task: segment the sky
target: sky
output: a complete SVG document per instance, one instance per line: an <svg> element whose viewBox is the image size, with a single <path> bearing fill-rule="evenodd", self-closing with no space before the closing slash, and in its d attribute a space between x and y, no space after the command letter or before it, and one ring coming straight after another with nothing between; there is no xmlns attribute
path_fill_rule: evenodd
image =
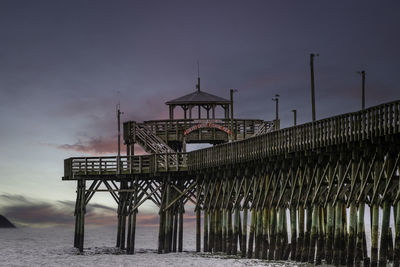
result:
<svg viewBox="0 0 400 267"><path fill-rule="evenodd" d="M292 110L297 109L298 124L311 121L310 64L309 53L319 53L315 60L316 108L317 119L359 110L361 106L361 78L357 71L366 70L366 107L400 99L399 81L400 61L400 3L396 1L206 1L59 1L1 0L0 8L0 213L19 225L40 227L53 225L72 226L76 183L61 181L64 159L72 156L116 155L117 129L115 106L120 101L123 121L166 119L169 113L165 102L195 91L197 75L197 61L200 62L201 90L229 99L229 88L235 88L235 117L274 120L275 104L271 98L280 94L279 111L282 128L293 124ZM115 207L112 197L97 194L91 201L86 218L89 225L114 225L116 220ZM154 225L158 217L156 207L149 202L139 209L139 224Z"/></svg>

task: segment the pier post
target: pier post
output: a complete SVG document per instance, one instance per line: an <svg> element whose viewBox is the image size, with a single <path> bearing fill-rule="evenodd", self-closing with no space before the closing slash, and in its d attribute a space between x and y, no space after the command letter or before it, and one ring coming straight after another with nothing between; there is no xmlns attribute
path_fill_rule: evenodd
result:
<svg viewBox="0 0 400 267"><path fill-rule="evenodd" d="M276 214L276 210L275 208L271 208L270 211L270 231L269 229L270 237L270 242L269 247L268 260L273 260L274 258L275 253L276 235L276 221L277 217Z"/></svg>
<svg viewBox="0 0 400 267"><path fill-rule="evenodd" d="M392 227L389 227L388 232L387 241L388 239L387 257L389 262L393 263L394 244L393 243L393 234Z"/></svg>
<svg viewBox="0 0 400 267"><path fill-rule="evenodd" d="M255 236L255 241L254 258L261 258L262 238L262 213L261 209L258 208L256 214Z"/></svg>
<svg viewBox="0 0 400 267"><path fill-rule="evenodd" d="M372 214L371 237L371 267L376 267L378 262L378 237L379 217L379 208L378 204L373 204L372 209Z"/></svg>
<svg viewBox="0 0 400 267"><path fill-rule="evenodd" d="M126 239L126 226L127 206L127 193L125 192L120 192L120 210L120 214L119 219L120 217L119 230L120 237L119 240L119 248L121 249L125 249L126 245L125 243ZM120 189L127 189L127 182L120 182Z"/></svg>
<svg viewBox="0 0 400 267"><path fill-rule="evenodd" d="M242 258L246 257L247 245L246 247L247 241L247 229L248 213L248 209L246 205L246 203L243 209L243 221L242 228L243 226L242 234L242 238L241 243L242 241L241 254Z"/></svg>
<svg viewBox="0 0 400 267"><path fill-rule="evenodd" d="M262 217L263 215L262 222L262 249L261 258L263 259L267 259L268 253L268 231L268 209L264 207Z"/></svg>
<svg viewBox="0 0 400 267"><path fill-rule="evenodd" d="M200 206L196 207L196 252L200 252L201 248L201 223L200 210ZM180 216L183 224L183 215L181 210ZM184 227L180 226L182 229L183 231L183 228ZM200 199L196 200L199 201L200 201ZM182 206L181 209L182 211Z"/></svg>
<svg viewBox="0 0 400 267"><path fill-rule="evenodd" d="M334 234L333 255L333 262L332 262L335 266L339 266L340 264L340 253L341 249L340 247L342 244L342 229L343 225L342 216L342 203L338 200L335 205L335 227Z"/></svg>
<svg viewBox="0 0 400 267"><path fill-rule="evenodd" d="M172 208L173 212L173 247L172 251L175 252L177 252L178 227L178 218L179 210L178 203L175 203ZM174 197L178 196L176 195L178 194L174 194L175 195Z"/></svg>
<svg viewBox="0 0 400 267"><path fill-rule="evenodd" d="M365 204L360 202L358 210L357 233L356 241L355 260L355 266L357 267L361 265L361 262L363 258L363 240L365 233L363 233L364 225L364 214Z"/></svg>
<svg viewBox="0 0 400 267"><path fill-rule="evenodd" d="M388 200L385 200L383 204L382 224L381 229L381 240L380 244L379 263L379 267L385 267L387 264L388 259L387 255L388 249L389 235L388 237L389 231L390 211L390 205ZM392 238L390 235L390 239Z"/></svg>
<svg viewBox="0 0 400 267"><path fill-rule="evenodd" d="M324 208L320 207L319 208L318 228L318 234L317 249L316 256L315 265L321 265L322 261L325 257L324 248L325 250L325 238L324 240L325 233L325 223Z"/></svg>
<svg viewBox="0 0 400 267"><path fill-rule="evenodd" d="M253 256L253 250L254 236L256 220L256 211L253 207L250 212L251 212L250 227L249 233L248 250L247 256L248 258L252 258Z"/></svg>
<svg viewBox="0 0 400 267"><path fill-rule="evenodd" d="M334 247L333 248L334 232L334 220L335 218L334 213L334 209L331 203L327 203L327 218L326 235L325 254L326 264L331 264L332 263L332 259Z"/></svg>
<svg viewBox="0 0 400 267"><path fill-rule="evenodd" d="M240 212L239 207L235 207L234 212L234 223L233 236L233 240L232 253L233 255L237 255L238 245L239 224L239 218ZM238 189L238 183L237 185L237 191Z"/></svg>
<svg viewBox="0 0 400 267"><path fill-rule="evenodd" d="M353 266L354 262L354 258L355 246L356 229L357 217L357 210L355 205L356 204L352 202L350 205L350 212L349 231L347 245L347 266Z"/></svg>
<svg viewBox="0 0 400 267"><path fill-rule="evenodd" d="M165 246L165 222L166 218L164 209L166 200L166 188L165 177L162 182L161 197L161 201L159 213L159 219L160 217L159 223L159 227L158 246L158 253L160 254L164 252Z"/></svg>
<svg viewBox="0 0 400 267"><path fill-rule="evenodd" d="M400 201L396 203L395 204L396 211L395 222L395 238L394 255L393 266L396 267L400 266Z"/></svg>
<svg viewBox="0 0 400 267"><path fill-rule="evenodd" d="M312 210L310 206L307 206L306 211L306 230L304 236L304 242L302 254L302 262L306 262L308 261L308 257L310 244L310 239L312 223Z"/></svg>
<svg viewBox="0 0 400 267"><path fill-rule="evenodd" d="M210 220L209 225L209 251L211 252L215 252L215 245L214 241L215 235L215 211L214 207L209 210L209 216Z"/></svg>
<svg viewBox="0 0 400 267"><path fill-rule="evenodd" d="M375 202L376 203L372 203L372 211L371 238L371 267L375 267L378 266L378 247L379 215L379 205ZM377 159L374 166L375 170L374 175L374 186L377 186L377 184L379 180L379 176L381 169L382 165L381 160L381 149L377 149Z"/></svg>
<svg viewBox="0 0 400 267"><path fill-rule="evenodd" d="M222 241L221 250L226 253L227 251L227 215L226 217L227 212L225 207L224 205L226 204L223 204L223 207L221 211L222 213Z"/></svg>
<svg viewBox="0 0 400 267"><path fill-rule="evenodd" d="M227 254L230 255L232 254L233 236L232 225L232 220L231 205L232 204L228 203L228 208L226 209L227 219Z"/></svg>
<svg viewBox="0 0 400 267"><path fill-rule="evenodd" d="M209 245L208 236L208 210L205 208L204 207L203 214L203 226L203 251L205 252L209 252L209 248L208 243Z"/></svg>
<svg viewBox="0 0 400 267"><path fill-rule="evenodd" d="M219 207L216 207L215 212L215 225L214 230L215 228L214 246L214 251L216 252L220 252L221 250L221 230L220 211Z"/></svg>
<svg viewBox="0 0 400 267"><path fill-rule="evenodd" d="M81 198L80 191L80 183L78 179L77 183L76 200L75 205L75 209L74 213L75 217L75 222L74 241L74 247L77 248L78 248L79 240L79 234L80 212L80 196Z"/></svg>
<svg viewBox="0 0 400 267"><path fill-rule="evenodd" d="M172 225L171 227L172 219L172 211L170 206L169 208L165 210L165 240L164 249L165 253L167 253L171 252L171 247ZM166 188L166 197L165 206L168 207L171 197L171 179L169 176L167 181Z"/></svg>
<svg viewBox="0 0 400 267"><path fill-rule="evenodd" d="M299 232L297 241L296 256L296 261L300 262L302 259L302 247L304 243L304 220L305 215L304 208L301 206L299 206L298 209L298 232Z"/></svg>
<svg viewBox="0 0 400 267"><path fill-rule="evenodd" d="M82 254L84 246L84 234L85 222L86 202L85 195L86 185L86 181L83 179L79 180L78 181L80 189L80 201L79 210L80 214L79 219L79 234L78 241L79 239L78 246L79 250Z"/></svg>
<svg viewBox="0 0 400 267"><path fill-rule="evenodd" d="M136 206L137 202L138 202L137 197L138 199L138 178L136 178L134 184L132 180L131 185L131 187L134 191L129 199L128 224L128 231L127 250L127 254L134 254L135 246L135 241L136 223L136 219L137 209L133 210L134 206Z"/></svg>
<svg viewBox="0 0 400 267"><path fill-rule="evenodd" d="M282 208L277 208L277 223L276 230L277 228L276 235L275 255L275 260L282 260L283 242L283 227L284 213L283 215L284 209Z"/></svg>
<svg viewBox="0 0 400 267"><path fill-rule="evenodd" d="M308 262L312 264L314 263L315 255L315 248L317 243L318 237L318 226L319 208L315 205L313 206L312 221L310 237L310 244L308 258Z"/></svg>
<svg viewBox="0 0 400 267"><path fill-rule="evenodd" d="M296 219L296 209L293 205L291 208L290 206L290 218L291 236L291 254L290 258L293 262L294 261L296 260L297 236L297 231L296 226L297 228Z"/></svg>
<svg viewBox="0 0 400 267"><path fill-rule="evenodd" d="M200 195L201 193L200 182L198 178L197 177L196 184L196 198L197 196L195 212L196 212L196 252L200 252L201 248L201 216L200 203L201 199ZM180 231L181 231L183 231L183 210L182 212L183 206L183 201L181 201L180 208ZM183 232L182 232L182 234L183 236ZM180 252L182 251L181 249Z"/></svg>
<svg viewBox="0 0 400 267"><path fill-rule="evenodd" d="M283 239L282 244L283 242L282 258L283 260L287 260L289 259L290 249L288 241L288 235L287 218L287 210L285 207L284 210L283 217L284 215L283 224Z"/></svg>
<svg viewBox="0 0 400 267"><path fill-rule="evenodd" d="M183 218L185 210L184 209L184 203L182 199L179 202L179 235L178 248L178 252L182 252L183 250ZM196 247L198 247L198 251L197 250L195 251L200 252L200 223L199 221L198 224L196 226L196 235L197 241L196 239ZM196 222L198 220L200 221L200 208L198 207L196 211L196 215L199 214L198 218L196 218ZM197 244L198 241L199 244ZM198 232L198 236L197 234Z"/></svg>

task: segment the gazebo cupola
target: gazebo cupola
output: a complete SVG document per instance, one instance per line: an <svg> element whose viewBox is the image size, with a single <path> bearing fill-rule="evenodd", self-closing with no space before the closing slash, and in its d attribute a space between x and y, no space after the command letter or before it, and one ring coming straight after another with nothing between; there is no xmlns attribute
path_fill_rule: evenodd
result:
<svg viewBox="0 0 400 267"><path fill-rule="evenodd" d="M169 114L170 120L174 120L174 109L178 106L183 109L184 119L215 119L215 112L216 108L220 106L224 111L224 118L229 120L230 101L221 97L210 94L200 90L200 78L198 78L198 83L196 86L197 90L194 92L164 103L169 106ZM196 106L198 112L197 116L192 117L192 111ZM202 117L202 108L205 112L206 116Z"/></svg>

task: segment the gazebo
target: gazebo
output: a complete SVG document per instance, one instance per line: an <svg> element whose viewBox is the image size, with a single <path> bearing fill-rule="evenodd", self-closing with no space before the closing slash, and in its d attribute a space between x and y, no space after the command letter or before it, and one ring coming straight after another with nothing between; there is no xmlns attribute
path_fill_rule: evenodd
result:
<svg viewBox="0 0 400 267"><path fill-rule="evenodd" d="M169 106L169 116L170 120L174 120L174 111L175 107L179 106L183 109L184 119L194 119L192 116L192 109L197 106L198 110L198 119L215 119L215 111L218 106L221 106L224 110L224 118L229 120L229 111L231 103L230 101L224 98L210 94L200 90L200 78L198 78L197 90L194 92L164 103ZM201 111L204 108L206 116L202 118ZM210 109L211 111L211 118L210 115Z"/></svg>

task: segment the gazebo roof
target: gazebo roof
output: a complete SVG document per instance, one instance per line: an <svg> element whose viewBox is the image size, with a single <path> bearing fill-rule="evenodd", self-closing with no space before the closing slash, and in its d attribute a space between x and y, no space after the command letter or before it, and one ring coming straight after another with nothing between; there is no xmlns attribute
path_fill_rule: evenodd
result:
<svg viewBox="0 0 400 267"><path fill-rule="evenodd" d="M198 90L197 91L167 102L164 104L171 105L189 105L208 104L230 104L230 101L224 98L217 96Z"/></svg>

